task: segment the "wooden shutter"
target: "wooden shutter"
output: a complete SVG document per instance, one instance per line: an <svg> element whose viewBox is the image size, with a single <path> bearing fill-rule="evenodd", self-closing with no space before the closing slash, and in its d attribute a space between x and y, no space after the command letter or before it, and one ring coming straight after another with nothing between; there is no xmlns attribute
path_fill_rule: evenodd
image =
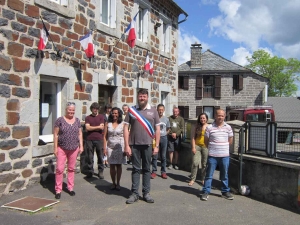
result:
<svg viewBox="0 0 300 225"><path fill-rule="evenodd" d="M179 111L179 115L184 118L184 106L178 106Z"/></svg>
<svg viewBox="0 0 300 225"><path fill-rule="evenodd" d="M198 100L202 99L203 95L203 77L201 76L197 76L196 79L196 99Z"/></svg>
<svg viewBox="0 0 300 225"><path fill-rule="evenodd" d="M238 75L238 85L237 89L240 90L244 89L243 88L243 76L242 75Z"/></svg>
<svg viewBox="0 0 300 225"><path fill-rule="evenodd" d="M183 118L185 119L189 119L189 106L184 106L184 113L182 114L184 114Z"/></svg>
<svg viewBox="0 0 300 225"><path fill-rule="evenodd" d="M196 106L196 118L198 118L198 117L202 112L203 114L203 106Z"/></svg>
<svg viewBox="0 0 300 225"><path fill-rule="evenodd" d="M221 76L217 75L216 77L215 75L215 90L214 97L217 98L221 98Z"/></svg>
<svg viewBox="0 0 300 225"><path fill-rule="evenodd" d="M189 88L189 77L188 76L184 76L183 79L183 88L184 90L188 90Z"/></svg>
<svg viewBox="0 0 300 225"><path fill-rule="evenodd" d="M221 106L214 106L214 116L215 118L216 111L221 108L219 107ZM226 117L225 116L225 118L226 118Z"/></svg>

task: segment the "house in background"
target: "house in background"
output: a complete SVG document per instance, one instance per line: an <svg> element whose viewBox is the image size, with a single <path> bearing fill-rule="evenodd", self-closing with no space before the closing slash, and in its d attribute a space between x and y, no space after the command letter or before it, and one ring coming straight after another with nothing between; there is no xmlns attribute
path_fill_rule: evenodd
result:
<svg viewBox="0 0 300 225"><path fill-rule="evenodd" d="M66 103L70 101L76 103L76 116L83 122L86 116L90 114L89 108L93 101L99 102L102 106L109 103L113 106L121 107L125 103L131 106L136 104L137 92L141 87L149 91L149 102L152 106L163 102L166 106L166 114L171 115L172 106L178 104L177 78L178 32L179 19L180 14L188 15L174 1L170 0L67 0L9 0L0 2L0 102L3 111L0 115L0 195L24 188L29 184L38 182L49 173L53 173L53 165L56 159L53 154L53 126L56 119L64 114ZM135 47L131 49L128 45L123 35L130 22L137 13L136 28L137 38ZM79 39L92 31L95 56L89 60L80 44ZM43 58L37 48L43 23L40 18L42 18L51 36L43 52ZM154 61L154 72L152 76L143 69L148 50L150 59Z"/></svg>
<svg viewBox="0 0 300 225"><path fill-rule="evenodd" d="M261 76L244 67L230 61L215 53L210 50L202 53L202 49L201 44L191 44L191 60L181 64L178 68L178 104L182 116L186 119L191 118L195 118L202 112L206 112L211 120L214 116L215 109L221 108L225 110L229 106L246 106L263 105L267 89L268 79Z"/></svg>

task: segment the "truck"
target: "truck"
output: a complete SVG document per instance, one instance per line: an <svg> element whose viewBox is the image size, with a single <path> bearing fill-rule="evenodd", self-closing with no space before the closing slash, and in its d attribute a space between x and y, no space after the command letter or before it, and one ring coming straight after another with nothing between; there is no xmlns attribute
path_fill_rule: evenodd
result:
<svg viewBox="0 0 300 225"><path fill-rule="evenodd" d="M268 106L262 105L264 106L260 106L256 105L258 106L232 106L226 107L226 120L232 120L251 121L260 122L275 121L275 114L274 110L272 106Z"/></svg>

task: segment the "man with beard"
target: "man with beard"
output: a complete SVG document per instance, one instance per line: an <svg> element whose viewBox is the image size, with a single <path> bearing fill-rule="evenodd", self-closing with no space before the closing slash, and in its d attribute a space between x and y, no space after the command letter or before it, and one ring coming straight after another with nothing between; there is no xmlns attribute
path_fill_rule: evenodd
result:
<svg viewBox="0 0 300 225"><path fill-rule="evenodd" d="M96 153L98 161L98 176L100 179L104 179L103 170L104 170L103 157L103 131L105 122L105 118L103 114L99 114L99 110L100 106L97 102L93 102L90 108L92 114L86 117L85 122L85 126L87 131L87 135L85 144L87 156L88 171L87 178L91 178L93 176L94 172L93 166L94 164L94 148L96 151Z"/></svg>
<svg viewBox="0 0 300 225"><path fill-rule="evenodd" d="M151 159L152 155L158 154L158 150L160 141L160 122L158 114L156 109L148 104L148 91L145 89L140 89L138 92L138 104L135 106L129 109L129 112L126 116L124 122L124 141L125 147L124 151L127 156L131 156L132 164L132 184L131 191L132 193L129 197L126 202L127 204L131 204L139 200L139 188L141 169L141 161L142 163L142 187L143 199L148 203L154 203L153 199L150 195L150 179L151 175L150 171ZM155 130L156 145L152 150L152 144L154 136L154 128ZM130 131L128 129L128 125L132 125Z"/></svg>

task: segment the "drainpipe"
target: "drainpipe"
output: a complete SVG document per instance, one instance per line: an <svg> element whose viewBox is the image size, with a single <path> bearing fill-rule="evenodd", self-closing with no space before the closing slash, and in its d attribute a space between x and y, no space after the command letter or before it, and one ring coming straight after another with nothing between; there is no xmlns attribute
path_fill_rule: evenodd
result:
<svg viewBox="0 0 300 225"><path fill-rule="evenodd" d="M241 194L242 181L243 165L243 153L245 149L245 128L247 125L247 123L246 123L242 126L240 136L241 134L241 144L240 148L241 152L240 157L240 168L239 185L239 191Z"/></svg>

